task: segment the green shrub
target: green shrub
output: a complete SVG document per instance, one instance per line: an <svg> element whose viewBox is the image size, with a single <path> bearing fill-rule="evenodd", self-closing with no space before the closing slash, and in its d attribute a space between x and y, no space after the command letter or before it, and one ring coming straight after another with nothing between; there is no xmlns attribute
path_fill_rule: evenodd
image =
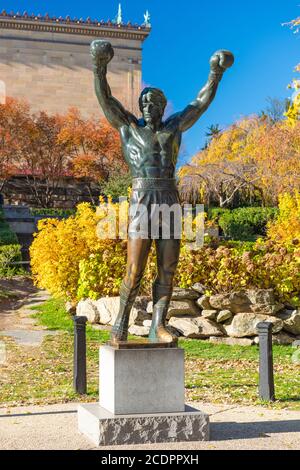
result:
<svg viewBox="0 0 300 470"><path fill-rule="evenodd" d="M18 243L18 241L17 237L15 233L11 231L9 227L7 228L0 223L0 246L4 245L13 245Z"/></svg>
<svg viewBox="0 0 300 470"><path fill-rule="evenodd" d="M131 181L132 179L129 173L123 174L115 174L111 175L107 181L101 184L101 191L106 197L110 197L116 201L119 197L126 197L128 194L128 188L131 187Z"/></svg>
<svg viewBox="0 0 300 470"><path fill-rule="evenodd" d="M11 229L8 223L4 220L3 213L0 209L0 246L5 245L10 245L17 244L18 240L16 235Z"/></svg>
<svg viewBox="0 0 300 470"><path fill-rule="evenodd" d="M266 228L269 221L274 220L278 213L278 208L249 207L247 208L241 208L230 211L225 211L219 218L219 225L225 236L234 240L249 241L255 241L260 236L266 236Z"/></svg>
<svg viewBox="0 0 300 470"><path fill-rule="evenodd" d="M30 213L34 216L45 216L64 217L68 217L74 214L75 214L76 210L75 209L71 209L51 208L30 208Z"/></svg>
<svg viewBox="0 0 300 470"><path fill-rule="evenodd" d="M9 244L11 245L4 245L0 246L0 277L4 277L19 274L23 269L18 266L14 266L13 263L22 261L21 250L21 245L15 245Z"/></svg>
<svg viewBox="0 0 300 470"><path fill-rule="evenodd" d="M217 207L212 207L214 208L209 208L207 213L208 215L208 220L213 220L211 221L218 222L220 218L220 217L227 213L230 213L230 209Z"/></svg>

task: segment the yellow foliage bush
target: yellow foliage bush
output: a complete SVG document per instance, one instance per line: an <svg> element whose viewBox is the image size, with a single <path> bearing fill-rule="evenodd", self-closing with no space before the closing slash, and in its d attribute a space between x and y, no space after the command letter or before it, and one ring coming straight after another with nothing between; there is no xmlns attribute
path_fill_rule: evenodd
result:
<svg viewBox="0 0 300 470"><path fill-rule="evenodd" d="M92 260L96 253L102 253L102 261L106 260L108 266L110 257L116 256L119 240L102 239L98 237L96 230L98 223L106 216L105 211L102 213L98 213L87 203L83 203L78 206L75 215L63 220L51 219L45 219L40 221L38 225L38 232L35 236L30 249L32 274L37 285L49 290L53 295L66 297L72 299L77 298L78 282L80 275L80 267L83 266L84 261ZM111 269L107 269L105 281L109 291L114 274ZM120 256L120 265L123 265L125 254L119 250Z"/></svg>
<svg viewBox="0 0 300 470"><path fill-rule="evenodd" d="M300 243L300 192L295 190L294 194L285 193L279 196L279 214L276 220L268 224L268 237L276 242L288 245Z"/></svg>
<svg viewBox="0 0 300 470"><path fill-rule="evenodd" d="M86 258L92 253L101 249L101 243L96 234L95 228L97 221L97 216L95 212L89 204L84 203L79 205L75 215L63 220L53 219L44 219L38 222L38 231L30 248L31 264L32 273L36 284L40 287L47 289L56 296L62 296L70 298L76 298L79 270L79 261Z"/></svg>
<svg viewBox="0 0 300 470"><path fill-rule="evenodd" d="M96 211L87 203L80 204L75 215L64 220L48 219L39 222L39 231L35 236L31 249L31 257L32 271L36 284L49 290L53 295L76 300L87 298L97 299L103 296L118 294L120 284L125 272L126 258L126 241L119 238L101 238L102 232L107 230L111 234L109 210L113 205L119 215L119 207L109 202L106 208ZM299 304L300 282L300 249L294 236L300 236L299 210L300 204L299 194L294 199L287 195L283 195L280 200L280 215L276 222L269 226L269 235L267 239L258 240L255 244L231 242L218 244L213 241L197 250L191 250L183 241L179 263L175 279L175 285L186 288L197 282L204 284L210 293L225 292L246 288L273 288L279 301L292 301L295 305ZM156 268L155 251L153 247L150 255L143 281L141 292L150 294Z"/></svg>

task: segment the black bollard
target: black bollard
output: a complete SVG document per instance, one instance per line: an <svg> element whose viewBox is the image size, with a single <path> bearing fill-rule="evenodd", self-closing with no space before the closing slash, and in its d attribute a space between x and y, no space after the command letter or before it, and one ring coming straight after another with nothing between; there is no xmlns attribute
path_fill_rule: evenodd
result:
<svg viewBox="0 0 300 470"><path fill-rule="evenodd" d="M86 327L87 317L81 316L73 317L74 325L74 351L73 374L73 382L74 390L79 394L86 394L87 389L86 372Z"/></svg>
<svg viewBox="0 0 300 470"><path fill-rule="evenodd" d="M273 365L272 335L272 330L273 324L269 322L260 322L257 326L259 337L260 363L259 361L259 396L261 400L268 401L274 401L275 399Z"/></svg>

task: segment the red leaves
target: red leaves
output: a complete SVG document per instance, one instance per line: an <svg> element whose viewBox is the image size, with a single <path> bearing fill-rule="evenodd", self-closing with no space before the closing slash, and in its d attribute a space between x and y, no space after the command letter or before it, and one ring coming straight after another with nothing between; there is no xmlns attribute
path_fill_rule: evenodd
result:
<svg viewBox="0 0 300 470"><path fill-rule="evenodd" d="M67 146L70 159L70 171L76 177L87 177L95 181L108 178L109 173L117 169L125 169L126 165L122 155L120 140L118 132L111 127L105 119L97 120L94 118L84 120L77 109L73 108L64 116L62 116L62 123L61 130L58 137L59 142L63 143Z"/></svg>
<svg viewBox="0 0 300 470"><path fill-rule="evenodd" d="M27 176L27 183L35 197L37 205L51 206L51 198L55 187L63 176L72 176L98 182L109 177L110 172L125 170L126 164L122 156L119 134L103 119L99 120L94 118L83 119L77 109L73 108L65 115L48 115L45 111L34 115L30 111L30 107L25 102L8 98L6 104L0 106L0 190L10 176L21 174ZM38 185L37 180L43 181L43 189Z"/></svg>

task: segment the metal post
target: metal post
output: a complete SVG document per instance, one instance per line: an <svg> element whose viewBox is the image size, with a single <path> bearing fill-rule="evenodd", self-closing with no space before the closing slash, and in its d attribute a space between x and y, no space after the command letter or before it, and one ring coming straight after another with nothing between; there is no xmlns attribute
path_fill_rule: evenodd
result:
<svg viewBox="0 0 300 470"><path fill-rule="evenodd" d="M73 317L74 325L74 351L73 374L73 383L74 389L77 393L82 394L86 394L87 389L86 372L86 327L87 317L81 316Z"/></svg>
<svg viewBox="0 0 300 470"><path fill-rule="evenodd" d="M273 324L269 322L260 322L257 326L259 337L260 363L259 361L259 396L261 400L268 401L274 401L275 399L274 383L273 368L273 361L272 338L272 330Z"/></svg>

